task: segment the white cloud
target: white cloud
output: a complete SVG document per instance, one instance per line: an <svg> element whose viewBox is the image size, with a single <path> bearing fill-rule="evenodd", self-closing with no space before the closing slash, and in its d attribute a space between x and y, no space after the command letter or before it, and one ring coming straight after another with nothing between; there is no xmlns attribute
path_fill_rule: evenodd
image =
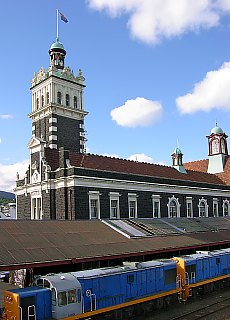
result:
<svg viewBox="0 0 230 320"><path fill-rule="evenodd" d="M2 143L2 139L0 137L0 145Z"/></svg>
<svg viewBox="0 0 230 320"><path fill-rule="evenodd" d="M1 114L0 117L2 119L8 119L12 118L12 115L8 114Z"/></svg>
<svg viewBox="0 0 230 320"><path fill-rule="evenodd" d="M112 110L110 114L113 120L119 125L126 127L148 126L155 122L159 120L162 114L163 109L160 103L155 101L148 100L144 98L138 97L135 99L126 101L125 104Z"/></svg>
<svg viewBox="0 0 230 320"><path fill-rule="evenodd" d="M0 190L3 191L7 191L12 192L16 185L16 176L17 172L19 173L20 177L20 179L24 178L24 176L29 164L29 162L28 160L24 160L23 162L9 165L5 165L0 163Z"/></svg>
<svg viewBox="0 0 230 320"><path fill-rule="evenodd" d="M225 62L220 69L208 72L203 80L195 85L192 93L189 93L176 99L176 103L179 110L182 114L189 114L194 113L198 111L203 111L207 112L215 108L220 109L229 110L230 108L230 62Z"/></svg>
<svg viewBox="0 0 230 320"><path fill-rule="evenodd" d="M203 28L207 29L218 25L222 15L229 13L230 9L229 0L201 0L197 1L185 0L120 0L87 0L87 2L91 8L100 11L105 10L110 16L115 17L125 13L128 17L127 25L133 37L138 39L147 43L156 43L165 38L169 38L181 35L189 31L195 31Z"/></svg>
<svg viewBox="0 0 230 320"><path fill-rule="evenodd" d="M143 153L139 153L141 154L134 154L128 157L128 160L136 161L141 162L153 163L153 159L149 156L148 156Z"/></svg>

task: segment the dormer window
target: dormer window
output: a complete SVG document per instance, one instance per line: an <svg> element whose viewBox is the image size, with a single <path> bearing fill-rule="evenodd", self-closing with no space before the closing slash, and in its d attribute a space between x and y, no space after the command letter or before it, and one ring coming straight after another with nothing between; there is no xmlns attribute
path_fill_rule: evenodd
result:
<svg viewBox="0 0 230 320"><path fill-rule="evenodd" d="M74 96L74 108L77 109L77 98L78 97Z"/></svg>
<svg viewBox="0 0 230 320"><path fill-rule="evenodd" d="M62 96L61 98L61 93L59 90L57 93L57 103L60 104L61 104L61 100Z"/></svg>
<svg viewBox="0 0 230 320"><path fill-rule="evenodd" d="M70 99L69 94L66 94L66 106L69 106L70 104Z"/></svg>

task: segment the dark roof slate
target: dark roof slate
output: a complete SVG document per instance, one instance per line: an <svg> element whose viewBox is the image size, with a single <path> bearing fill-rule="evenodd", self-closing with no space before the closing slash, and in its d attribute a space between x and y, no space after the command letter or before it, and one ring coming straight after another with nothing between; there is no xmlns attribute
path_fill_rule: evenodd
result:
<svg viewBox="0 0 230 320"><path fill-rule="evenodd" d="M70 263L74 260L81 261L100 259L104 259L109 257L122 256L138 255L142 253L152 253L162 251L166 251L188 247L202 246L217 242L230 242L230 230L219 232L203 232L196 234L185 234L148 237L135 239L126 237L99 220L71 221L66 221L6 220L0 221L0 270L7 270L16 268L29 267Z"/></svg>

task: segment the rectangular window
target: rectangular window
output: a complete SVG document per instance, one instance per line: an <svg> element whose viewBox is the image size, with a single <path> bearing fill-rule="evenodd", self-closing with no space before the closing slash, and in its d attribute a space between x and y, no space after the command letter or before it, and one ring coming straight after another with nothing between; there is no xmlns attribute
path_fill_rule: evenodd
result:
<svg viewBox="0 0 230 320"><path fill-rule="evenodd" d="M56 306L56 289L55 288L51 288L52 303L53 306Z"/></svg>
<svg viewBox="0 0 230 320"><path fill-rule="evenodd" d="M111 192L109 193L110 199L110 218L113 219L120 219L120 215L119 202L119 195L120 197L119 193L115 192Z"/></svg>
<svg viewBox="0 0 230 320"><path fill-rule="evenodd" d="M98 200L96 199L91 199L90 203L91 217L92 218L97 218L98 216Z"/></svg>
<svg viewBox="0 0 230 320"><path fill-rule="evenodd" d="M67 296L66 291L61 291L63 292L58 292L57 296L58 300L58 306L63 306L67 305Z"/></svg>
<svg viewBox="0 0 230 320"><path fill-rule="evenodd" d="M111 218L117 218L118 216L118 200L111 200Z"/></svg>
<svg viewBox="0 0 230 320"><path fill-rule="evenodd" d="M60 104L61 104L61 93L59 90L57 93L57 103Z"/></svg>
<svg viewBox="0 0 230 320"><path fill-rule="evenodd" d="M153 216L154 218L158 218L159 214L159 202L158 201L154 201L153 204L153 209L154 213L153 211Z"/></svg>
<svg viewBox="0 0 230 320"><path fill-rule="evenodd" d="M76 289L71 289L69 290L68 291L68 304L76 303L77 299L76 294Z"/></svg>
<svg viewBox="0 0 230 320"><path fill-rule="evenodd" d="M89 209L90 219L100 219L100 193L97 191L89 191Z"/></svg>
<svg viewBox="0 0 230 320"><path fill-rule="evenodd" d="M190 218L192 217L192 202L187 202L187 217Z"/></svg>
<svg viewBox="0 0 230 320"><path fill-rule="evenodd" d="M136 201L134 200L129 200L129 217L131 218L135 218L136 216Z"/></svg>
<svg viewBox="0 0 230 320"><path fill-rule="evenodd" d="M70 104L70 99L69 94L66 94L66 106L69 106Z"/></svg>
<svg viewBox="0 0 230 320"><path fill-rule="evenodd" d="M74 108L77 109L77 98L78 97L74 96Z"/></svg>
<svg viewBox="0 0 230 320"><path fill-rule="evenodd" d="M218 200L217 199L213 199L213 215L214 217L218 217L219 213L218 215Z"/></svg>
<svg viewBox="0 0 230 320"><path fill-rule="evenodd" d="M49 92L47 92L46 95L46 102L48 105L50 101L49 96Z"/></svg>
<svg viewBox="0 0 230 320"><path fill-rule="evenodd" d="M152 195L152 199L153 213L153 218L160 218L160 195Z"/></svg>

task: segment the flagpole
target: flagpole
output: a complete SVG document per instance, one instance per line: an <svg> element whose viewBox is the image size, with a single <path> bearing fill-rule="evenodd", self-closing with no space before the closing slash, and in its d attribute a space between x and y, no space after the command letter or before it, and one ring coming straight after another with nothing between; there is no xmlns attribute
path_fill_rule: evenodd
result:
<svg viewBox="0 0 230 320"><path fill-rule="evenodd" d="M59 11L57 8L56 13L56 21L57 35L57 41L59 38L59 31L58 26L59 28L58 22L59 18L58 20L59 16Z"/></svg>

